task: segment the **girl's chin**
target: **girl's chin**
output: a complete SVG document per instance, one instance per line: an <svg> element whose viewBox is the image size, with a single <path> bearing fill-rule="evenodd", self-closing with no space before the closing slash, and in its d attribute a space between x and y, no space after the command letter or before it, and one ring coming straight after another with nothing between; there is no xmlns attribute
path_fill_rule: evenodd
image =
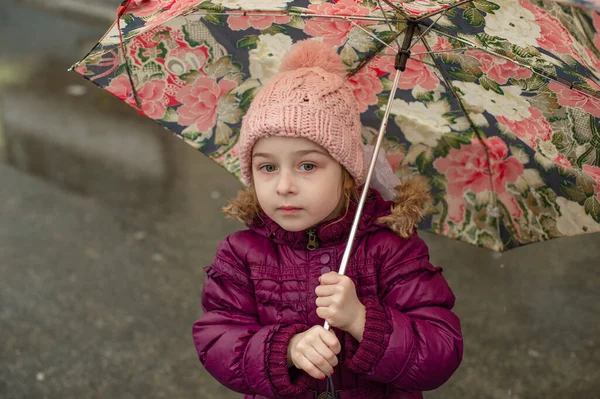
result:
<svg viewBox="0 0 600 399"><path fill-rule="evenodd" d="M292 232L296 232L303 231L307 229L312 226L311 224L299 222L298 223L294 223L289 221L277 221L277 222L284 230Z"/></svg>
<svg viewBox="0 0 600 399"><path fill-rule="evenodd" d="M282 228L287 231L293 232L297 232L306 230L318 223L295 216L282 216L274 218L274 219L277 224Z"/></svg>

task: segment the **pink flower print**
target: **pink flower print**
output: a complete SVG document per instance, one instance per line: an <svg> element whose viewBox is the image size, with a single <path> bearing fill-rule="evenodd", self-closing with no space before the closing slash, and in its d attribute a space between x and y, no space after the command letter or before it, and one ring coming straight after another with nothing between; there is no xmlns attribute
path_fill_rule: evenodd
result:
<svg viewBox="0 0 600 399"><path fill-rule="evenodd" d="M398 5L407 12L413 15L418 16L423 15L421 14L429 13L447 8L449 6L446 4L434 4L429 0L417 0L410 2L402 2Z"/></svg>
<svg viewBox="0 0 600 399"><path fill-rule="evenodd" d="M595 189L595 193L599 195L600 195L600 167L588 165L586 164L587 165L583 165L583 172L594 179L596 183Z"/></svg>
<svg viewBox="0 0 600 399"><path fill-rule="evenodd" d="M328 20L321 17L308 18L305 25L304 32L313 36L322 37L324 42L332 45L339 46L343 45L347 39L347 35L353 27L352 23L338 18L332 18ZM359 6L354 0L341 0L336 3L324 2L320 4L311 4L308 8L316 14L321 15L347 15L366 16L370 14L370 9L365 7ZM355 24L363 25L369 23L368 21L353 20Z"/></svg>
<svg viewBox="0 0 600 399"><path fill-rule="evenodd" d="M553 17L546 11L532 4L527 0L520 0L520 4L534 14L537 23L540 27L540 36L536 40L541 47L550 52L571 55L582 63L580 56L573 50L573 40L569 32L557 18Z"/></svg>
<svg viewBox="0 0 600 399"><path fill-rule="evenodd" d="M422 58L421 54L408 59L405 71L401 72L401 76L397 87L405 90L412 89L417 85L427 90L434 90L440 82L438 77L423 63L416 60ZM390 73L390 79L392 79L396 71L394 66L396 53L393 49L386 48L386 56L376 57L373 64L382 71ZM412 52L418 53L427 51L423 44L418 44L413 47Z"/></svg>
<svg viewBox="0 0 600 399"><path fill-rule="evenodd" d="M127 75L121 73L118 77L111 79L110 83L106 90L114 95L118 98L135 107L136 106L132 96L131 97L132 91L130 81Z"/></svg>
<svg viewBox="0 0 600 399"><path fill-rule="evenodd" d="M495 57L488 53L480 50L469 50L464 53L476 59L480 62L482 71L489 77L500 84L506 84L509 78L520 79L525 79L532 76L532 71L526 68L524 68L512 62L499 57Z"/></svg>
<svg viewBox="0 0 600 399"><path fill-rule="evenodd" d="M574 108L579 108L587 112L596 117L600 117L600 100L579 92L570 89L563 85L553 81L548 85L549 89L556 93L559 105ZM589 79L586 79L587 83L596 90L600 90L599 86Z"/></svg>
<svg viewBox="0 0 600 399"><path fill-rule="evenodd" d="M383 90L383 86L380 80L372 69L368 68L362 68L361 70L348 79L348 81L353 91L356 101L357 106L360 112L366 111L369 105L377 104L378 100L377 95Z"/></svg>
<svg viewBox="0 0 600 399"><path fill-rule="evenodd" d="M463 146L459 149L452 148L447 157L437 159L434 163L435 168L446 175L448 180L447 191L450 196L462 197L468 189L474 193L480 193L486 190L495 191L500 197L507 192L507 198L512 197L506 190L506 184L515 182L524 172L524 167L515 157L508 157L508 149L505 142L498 137L493 137L482 142L477 142ZM486 154L486 146L488 150L490 163ZM492 181L490 181L490 171Z"/></svg>
<svg viewBox="0 0 600 399"><path fill-rule="evenodd" d="M540 37L536 39L539 45L543 48L551 52L555 52L563 54L570 54L580 61L580 57L573 51L573 41L569 32L556 18L552 17L545 11L544 11L536 16L536 20L539 24L541 29L540 33Z"/></svg>
<svg viewBox="0 0 600 399"><path fill-rule="evenodd" d="M238 31L241 30L245 30L251 27L258 30L263 30L269 28L273 23L278 24L283 24L287 23L291 20L291 16L269 16L261 15L261 13L257 13L254 15L249 11L245 16L229 15L227 21L230 29Z"/></svg>
<svg viewBox="0 0 600 399"><path fill-rule="evenodd" d="M562 154L558 154L553 160L553 161L556 165L561 166L567 168L572 168L572 165L566 156Z"/></svg>
<svg viewBox="0 0 600 399"><path fill-rule="evenodd" d="M531 117L517 121L508 119L503 116L498 116L496 121L508 127L509 131L517 136L531 148L535 149L537 145L536 139L546 141L551 139L552 129L540 110L530 105L529 110Z"/></svg>
<svg viewBox="0 0 600 399"><path fill-rule="evenodd" d="M159 119L163 117L166 111L168 102L169 101L165 94L167 84L164 80L153 79L143 85L137 92L144 114L153 119Z"/></svg>
<svg viewBox="0 0 600 399"><path fill-rule="evenodd" d="M193 6L199 4L199 0L174 0L164 11L151 21L151 24L154 26L165 22L173 17L177 16L183 13L184 11Z"/></svg>
<svg viewBox="0 0 600 399"><path fill-rule="evenodd" d="M154 79L147 82L142 86L136 89L137 94L144 114L154 119L159 119L164 116L167 106L169 100L165 93L167 85L165 81ZM111 93L131 106L138 109L128 76L124 74L112 79L106 90Z"/></svg>
<svg viewBox="0 0 600 399"><path fill-rule="evenodd" d="M126 10L126 11L138 17L146 17L154 14L158 12L162 9L167 7L176 0L131 0Z"/></svg>
<svg viewBox="0 0 600 399"><path fill-rule="evenodd" d="M205 132L212 128L215 124L217 119L217 108L220 97L237 86L237 83L231 80L223 79L216 83L215 79L207 77L199 77L193 83L182 88L177 92L176 99L183 105L178 108L179 121L180 125L189 126L195 123L197 128L200 132Z"/></svg>
<svg viewBox="0 0 600 399"><path fill-rule="evenodd" d="M450 50L453 48L447 37L442 36L438 36L437 38L437 42L435 44L432 48L433 51L439 51Z"/></svg>
<svg viewBox="0 0 600 399"><path fill-rule="evenodd" d="M459 149L452 148L447 157L437 159L434 163L434 167L448 176L448 191L449 195L461 196L469 189L476 194L491 189L489 176L490 164L488 163L484 144L480 141L475 143L463 146ZM514 183L523 172L524 167L515 157L506 158L508 154L508 149L505 142L500 137L493 137L486 140L491 164L491 170L495 191L501 193L506 191L505 183Z"/></svg>
<svg viewBox="0 0 600 399"><path fill-rule="evenodd" d="M584 50L589 59L590 60L589 65L596 70L600 70L600 59L592 52L590 48L586 47ZM596 35L599 40L598 46L599 44L600 46L600 34ZM587 60L585 60L585 61L587 65Z"/></svg>

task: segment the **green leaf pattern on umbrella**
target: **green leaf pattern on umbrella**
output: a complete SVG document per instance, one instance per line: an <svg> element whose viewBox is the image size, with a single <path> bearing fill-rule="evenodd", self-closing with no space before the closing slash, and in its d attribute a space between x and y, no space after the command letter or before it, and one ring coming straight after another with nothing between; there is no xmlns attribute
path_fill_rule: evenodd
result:
<svg viewBox="0 0 600 399"><path fill-rule="evenodd" d="M412 55L400 79L384 145L390 165L401 178L417 173L428 176L434 191L435 213L420 227L484 247L499 250L557 237L600 230L600 15L588 7L599 7L588 1L556 2L495 0L381 2L394 30L383 19L378 0L305 1L163 0L133 0L121 21L127 64L119 46L119 31L116 25L74 70L137 108L128 69L144 114L165 126L239 177L236 145L241 121L257 89L277 71L282 55L298 40L313 37L337 47L345 63L363 120L365 142L373 143L392 82L397 33L405 27L407 18L421 21L417 35L435 20L435 24L412 49Z"/></svg>

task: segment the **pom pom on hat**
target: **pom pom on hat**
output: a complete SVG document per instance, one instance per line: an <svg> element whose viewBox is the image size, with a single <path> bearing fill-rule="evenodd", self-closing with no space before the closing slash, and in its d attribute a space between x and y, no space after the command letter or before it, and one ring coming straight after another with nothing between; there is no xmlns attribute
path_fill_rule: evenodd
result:
<svg viewBox="0 0 600 399"><path fill-rule="evenodd" d="M321 68L325 71L344 77L346 72L346 68L337 52L330 46L324 43L314 40L308 39L299 42L293 45L290 51L286 54L281 63L280 72L290 71L302 68L306 68L317 67Z"/></svg>

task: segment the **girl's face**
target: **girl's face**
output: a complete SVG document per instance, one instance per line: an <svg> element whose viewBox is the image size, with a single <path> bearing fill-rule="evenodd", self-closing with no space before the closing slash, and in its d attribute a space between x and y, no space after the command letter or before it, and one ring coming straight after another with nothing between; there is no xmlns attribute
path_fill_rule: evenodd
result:
<svg viewBox="0 0 600 399"><path fill-rule="evenodd" d="M271 136L259 139L253 147L252 164L253 183L259 203L263 211L282 228L288 231L302 231L323 221L337 217L334 213L340 201L342 180L342 166L330 156L325 149L309 140L304 138Z"/></svg>

